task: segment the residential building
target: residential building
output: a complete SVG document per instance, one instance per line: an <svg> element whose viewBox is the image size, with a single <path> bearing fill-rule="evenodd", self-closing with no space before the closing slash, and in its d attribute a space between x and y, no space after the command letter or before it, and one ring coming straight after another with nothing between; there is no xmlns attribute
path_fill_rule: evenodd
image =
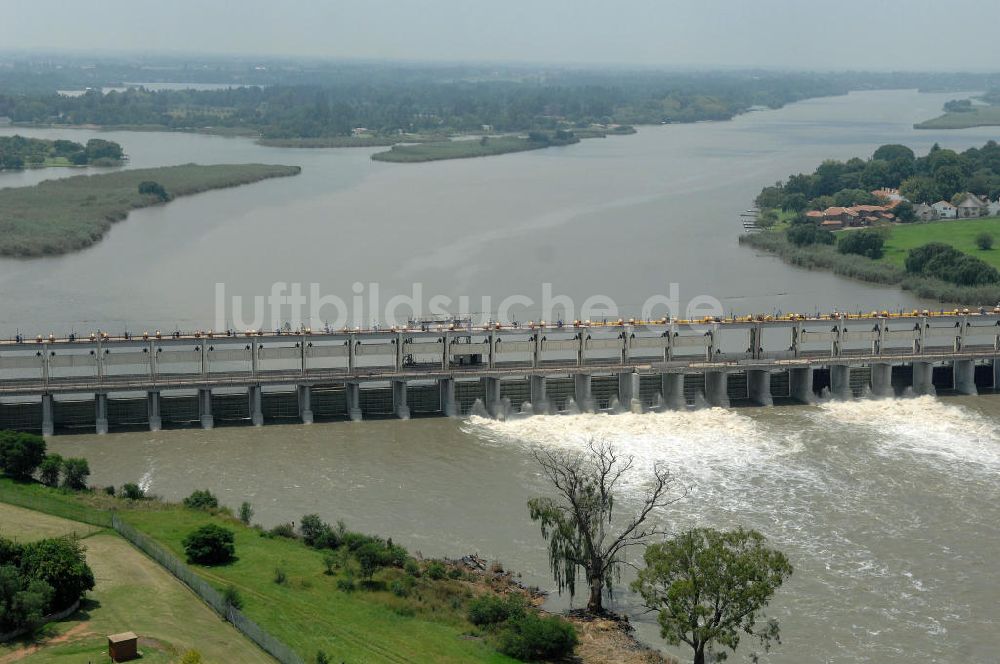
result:
<svg viewBox="0 0 1000 664"><path fill-rule="evenodd" d="M931 207L936 211L938 219L953 219L957 217L957 208L946 201L941 200L931 205Z"/></svg>

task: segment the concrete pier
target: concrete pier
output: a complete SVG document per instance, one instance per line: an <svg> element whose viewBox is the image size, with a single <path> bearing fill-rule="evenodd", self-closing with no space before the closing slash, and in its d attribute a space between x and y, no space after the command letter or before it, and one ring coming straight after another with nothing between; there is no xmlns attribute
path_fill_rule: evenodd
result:
<svg viewBox="0 0 1000 664"><path fill-rule="evenodd" d="M749 370L747 374L748 391L750 399L756 404L762 406L773 406L773 398L771 394L771 376L769 370Z"/></svg>
<svg viewBox="0 0 1000 664"><path fill-rule="evenodd" d="M458 417L460 414L455 397L455 381L451 378L443 378L438 380L440 395L441 412L447 417Z"/></svg>
<svg viewBox="0 0 1000 664"><path fill-rule="evenodd" d="M969 360L957 360L953 362L954 370L954 383L956 391L965 395L977 395L978 391L975 382L975 366L973 361Z"/></svg>
<svg viewBox="0 0 1000 664"><path fill-rule="evenodd" d="M214 418L212 412L212 390L203 388L198 390L198 394L199 414L201 425L203 429L212 429L214 426Z"/></svg>
<svg viewBox="0 0 1000 664"><path fill-rule="evenodd" d="M481 379L483 385L485 398L484 399L484 405L490 416L497 418L502 418L507 414L503 410L500 393L500 379L492 377L485 377Z"/></svg>
<svg viewBox="0 0 1000 664"><path fill-rule="evenodd" d="M107 404L107 394L103 393L95 393L96 427L96 434L108 434Z"/></svg>
<svg viewBox="0 0 1000 664"><path fill-rule="evenodd" d="M841 400L849 400L853 398L853 392L850 383L850 367L847 365L832 365L829 367L830 375L830 387L833 398Z"/></svg>
<svg viewBox="0 0 1000 664"><path fill-rule="evenodd" d="M393 410L394 414L397 418L405 420L410 418L410 410L407 403L407 385L406 381L400 380L396 380L392 382Z"/></svg>
<svg viewBox="0 0 1000 664"><path fill-rule="evenodd" d="M362 421L362 413L360 405L360 385L355 382L350 382L346 384L346 395L348 416L351 421Z"/></svg>
<svg viewBox="0 0 1000 664"><path fill-rule="evenodd" d="M263 426L262 396L262 388L258 385L253 385L248 388L249 409L252 426Z"/></svg>
<svg viewBox="0 0 1000 664"><path fill-rule="evenodd" d="M633 413L643 413L643 406L640 396L640 377L638 373L632 372L618 374L619 398L619 403L621 407L626 409Z"/></svg>
<svg viewBox="0 0 1000 664"><path fill-rule="evenodd" d="M54 435L54 419L53 408L54 400L52 394L43 394L41 399L42 421L42 436L50 436Z"/></svg>
<svg viewBox="0 0 1000 664"><path fill-rule="evenodd" d="M661 393L665 406L670 409L677 410L682 410L686 408L686 401L684 391L684 374L679 373L675 374L663 374L661 377Z"/></svg>
<svg viewBox="0 0 1000 664"><path fill-rule="evenodd" d="M593 412L595 409L595 403L592 393L592 378L590 374L581 374L574 375L575 401L581 412Z"/></svg>
<svg viewBox="0 0 1000 664"><path fill-rule="evenodd" d="M705 399L709 405L715 407L728 408L730 405L728 394L728 376L726 371L710 371L705 373Z"/></svg>
<svg viewBox="0 0 1000 664"><path fill-rule="evenodd" d="M813 369L808 367L802 368L794 368L789 370L789 384L790 396L801 403L806 404L810 404L815 402L815 395L813 391Z"/></svg>
<svg viewBox="0 0 1000 664"><path fill-rule="evenodd" d="M914 362L912 365L912 386L913 392L917 395L931 395L935 394L935 389L933 385L933 365L928 362Z"/></svg>
<svg viewBox="0 0 1000 664"><path fill-rule="evenodd" d="M156 390L147 391L147 415L149 430L154 432L162 430L162 421L160 411L160 392Z"/></svg>
<svg viewBox="0 0 1000 664"><path fill-rule="evenodd" d="M550 406L547 398L546 385L546 377L541 375L531 375L529 378L529 399L531 403L534 414L548 414Z"/></svg>
<svg viewBox="0 0 1000 664"><path fill-rule="evenodd" d="M307 385L299 385L297 389L298 405L301 420L303 424L313 424L313 412L311 406L311 387Z"/></svg>
<svg viewBox="0 0 1000 664"><path fill-rule="evenodd" d="M882 363L875 363L871 365L871 391L873 396L880 397L890 397L894 396L894 390L891 382L892 368L892 364Z"/></svg>

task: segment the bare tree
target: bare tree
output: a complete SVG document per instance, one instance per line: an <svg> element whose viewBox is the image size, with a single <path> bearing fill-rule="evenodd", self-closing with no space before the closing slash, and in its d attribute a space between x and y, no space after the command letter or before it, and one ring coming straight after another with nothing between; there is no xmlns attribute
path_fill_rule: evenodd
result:
<svg viewBox="0 0 1000 664"><path fill-rule="evenodd" d="M550 567L560 593L565 589L574 597L578 573L582 572L589 589L588 612L598 614L603 612L603 590L612 591L614 582L620 580L622 567L626 562L624 554L629 547L644 544L650 537L666 533L646 523L654 509L674 503L685 496L672 491L674 481L667 469L657 463L638 510L627 520L614 520L614 510L621 479L634 465L634 456L622 456L609 443L592 441L588 442L589 454L536 450L533 455L542 468L543 473L556 489L557 496L534 498L528 501L531 519L540 523L542 535L548 542Z"/></svg>

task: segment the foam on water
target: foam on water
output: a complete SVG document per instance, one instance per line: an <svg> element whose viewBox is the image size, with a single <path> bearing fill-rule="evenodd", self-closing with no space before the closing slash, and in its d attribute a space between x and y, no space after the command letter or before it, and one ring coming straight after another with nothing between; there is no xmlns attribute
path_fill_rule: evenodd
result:
<svg viewBox="0 0 1000 664"><path fill-rule="evenodd" d="M1000 420L988 417L961 406L944 402L932 396L922 396L917 398L897 399L862 400L846 402L830 402L821 404L814 416L819 424L848 426L870 431L872 445L882 455L893 456L903 452L918 456L979 466L992 470L1000 468Z"/></svg>

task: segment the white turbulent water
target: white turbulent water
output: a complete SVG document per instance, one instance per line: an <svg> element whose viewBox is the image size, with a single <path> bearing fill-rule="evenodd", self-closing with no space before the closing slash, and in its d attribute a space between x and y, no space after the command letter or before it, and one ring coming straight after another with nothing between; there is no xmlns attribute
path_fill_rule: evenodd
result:
<svg viewBox="0 0 1000 664"><path fill-rule="evenodd" d="M792 558L797 572L776 599L771 612L785 622L786 648L771 661L801 661L809 642L796 637L796 632L826 632L807 661L897 661L918 656L930 661L1000 661L1000 641L994 636L996 591L1000 591L989 557L998 544L995 509L986 511L999 497L996 481L1000 463L1000 430L995 396L971 406L929 397L907 399L830 402L807 408L732 411L716 409L646 414L548 416L502 421L471 417L466 430L493 445L537 446L584 451L591 439L607 440L637 460L622 489L633 498L642 490L644 476L655 463L667 464L690 493L660 517L673 529L697 524L729 527L740 523L759 529ZM642 635L655 638L655 629L647 626Z"/></svg>

